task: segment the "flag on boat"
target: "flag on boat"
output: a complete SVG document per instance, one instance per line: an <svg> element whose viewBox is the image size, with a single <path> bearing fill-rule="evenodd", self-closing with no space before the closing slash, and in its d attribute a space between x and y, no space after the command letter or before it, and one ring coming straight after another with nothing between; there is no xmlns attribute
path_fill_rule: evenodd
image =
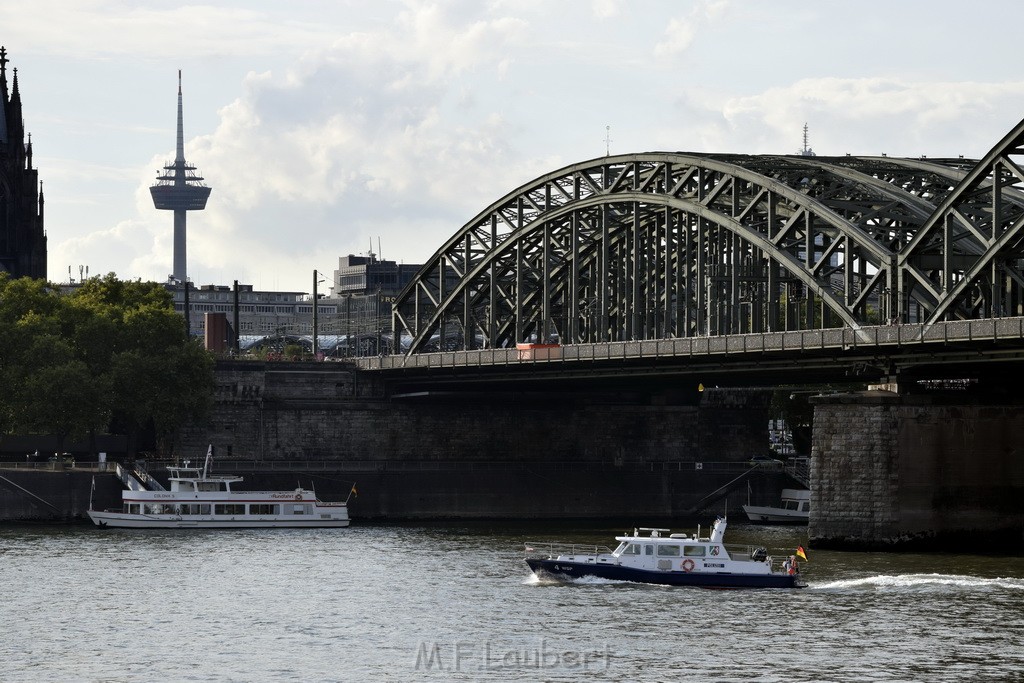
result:
<svg viewBox="0 0 1024 683"><path fill-rule="evenodd" d="M802 546L798 546L798 547L795 554L799 557L803 559L804 561L808 561L807 557L804 550Z"/></svg>
<svg viewBox="0 0 1024 683"><path fill-rule="evenodd" d="M358 497L358 492L355 484L353 484L350 493L355 496Z"/></svg>

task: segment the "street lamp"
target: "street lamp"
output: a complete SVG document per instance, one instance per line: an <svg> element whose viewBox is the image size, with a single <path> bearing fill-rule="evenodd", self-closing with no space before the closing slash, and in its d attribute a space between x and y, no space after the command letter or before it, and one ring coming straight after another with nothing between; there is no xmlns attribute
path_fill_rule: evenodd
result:
<svg viewBox="0 0 1024 683"><path fill-rule="evenodd" d="M325 281L318 278L320 274L315 268L313 271L313 305L312 312L313 316L312 321L312 352L314 360L317 360L318 342L318 283Z"/></svg>

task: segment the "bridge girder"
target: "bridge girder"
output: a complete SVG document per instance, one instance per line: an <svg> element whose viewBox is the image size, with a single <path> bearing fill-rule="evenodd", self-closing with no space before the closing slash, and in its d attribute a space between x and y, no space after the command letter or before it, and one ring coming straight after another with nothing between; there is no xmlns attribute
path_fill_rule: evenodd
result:
<svg viewBox="0 0 1024 683"><path fill-rule="evenodd" d="M1024 176L1014 159L1024 141L1024 121L979 162L961 159L919 160L878 157L821 157L648 153L599 158L557 170L510 192L469 221L429 259L393 306L395 349L404 336L410 353L438 348L501 348L529 341L602 342L864 325L890 319L912 322L1024 313Z"/></svg>

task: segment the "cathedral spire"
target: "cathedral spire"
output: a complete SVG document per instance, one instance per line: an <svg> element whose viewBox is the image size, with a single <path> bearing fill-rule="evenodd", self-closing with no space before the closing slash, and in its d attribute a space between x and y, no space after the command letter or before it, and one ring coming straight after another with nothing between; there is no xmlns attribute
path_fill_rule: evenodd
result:
<svg viewBox="0 0 1024 683"><path fill-rule="evenodd" d="M6 111L8 98L6 76L6 65L9 61L6 56L6 50L4 46L0 46L0 144L6 144L8 141L8 136L6 116Z"/></svg>
<svg viewBox="0 0 1024 683"><path fill-rule="evenodd" d="M22 106L18 82L18 69L14 67L13 72L12 88L6 114L7 122L7 142L20 145L24 143L24 125L22 113Z"/></svg>
<svg viewBox="0 0 1024 683"><path fill-rule="evenodd" d="M8 81L8 54L6 48L0 45L0 152L0 256L0 272L9 272L15 277L47 278L47 240L44 227L42 184L33 162L34 144L31 134L26 139L17 67L13 69Z"/></svg>

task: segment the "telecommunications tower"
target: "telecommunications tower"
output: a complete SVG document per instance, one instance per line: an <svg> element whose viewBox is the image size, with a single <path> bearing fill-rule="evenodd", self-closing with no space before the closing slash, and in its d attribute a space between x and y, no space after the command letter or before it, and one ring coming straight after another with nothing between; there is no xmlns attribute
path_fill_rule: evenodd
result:
<svg viewBox="0 0 1024 683"><path fill-rule="evenodd" d="M179 80L177 114L177 137L176 156L173 162L164 166L162 174L158 175L156 184L150 188L155 208L174 211L173 253L173 266L172 279L184 284L187 280L186 253L186 210L204 210L211 190L203 182L203 178L196 173L196 167L188 164L184 157L183 117L181 81L181 71L179 70Z"/></svg>

